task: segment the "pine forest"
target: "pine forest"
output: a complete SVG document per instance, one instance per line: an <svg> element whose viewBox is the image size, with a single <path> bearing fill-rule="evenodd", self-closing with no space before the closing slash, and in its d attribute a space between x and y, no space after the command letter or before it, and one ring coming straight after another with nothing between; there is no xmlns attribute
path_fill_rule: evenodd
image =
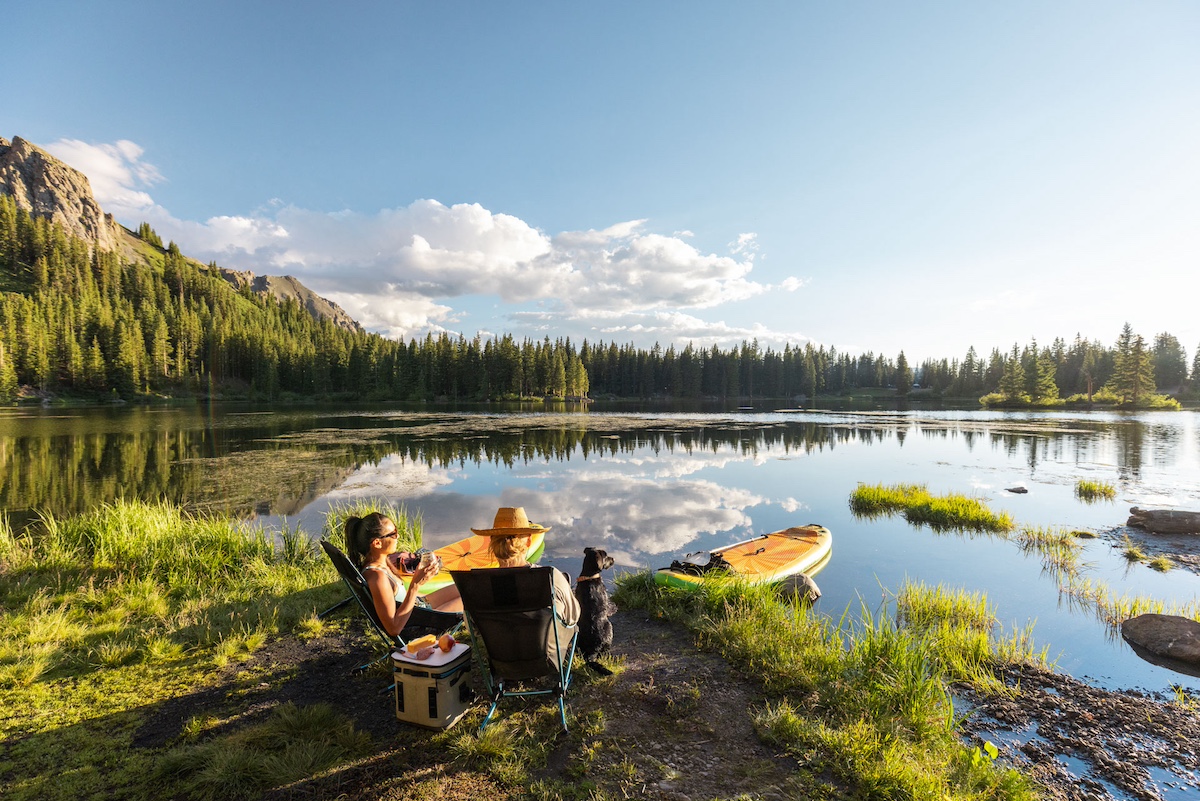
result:
<svg viewBox="0 0 1200 801"><path fill-rule="evenodd" d="M963 358L930 360L911 367L901 351L895 359L876 353L853 355L809 343L765 350L755 341L729 347L637 348L630 344L573 342L566 338L516 341L511 335L468 339L445 332L403 342L315 318L299 304L235 289L214 269L184 257L173 242L164 248L157 234L144 222L135 235L150 255L142 264L105 251L90 252L87 242L68 237L61 227L21 210L11 197L0 197L0 400L11 401L24 389L43 396L142 398L196 396L281 400L312 397L375 400L493 400L527 398L798 398L868 390L980 399L985 403L1051 405L1065 400L1168 407L1175 403L1156 392L1181 393L1200 380L1200 349L1189 371L1185 349L1174 336L1160 332L1150 344L1126 325L1111 348L1078 336L1069 344L1060 338L1045 347L1034 342L981 356L970 347Z"/></svg>

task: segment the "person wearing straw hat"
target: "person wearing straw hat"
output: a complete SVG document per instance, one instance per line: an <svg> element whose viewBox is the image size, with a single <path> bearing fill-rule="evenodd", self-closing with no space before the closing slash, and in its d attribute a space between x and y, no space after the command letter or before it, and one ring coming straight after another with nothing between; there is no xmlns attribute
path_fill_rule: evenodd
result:
<svg viewBox="0 0 1200 801"><path fill-rule="evenodd" d="M503 507L498 509L491 528L471 530L477 535L490 537L489 551L501 568L528 566L527 557L534 534L549 531L549 527L530 522L523 507ZM580 616L580 607L571 587L569 578L560 570L553 568L553 593L555 610L560 621L560 637L569 637L568 628L576 625ZM553 642L548 649L548 658L554 661Z"/></svg>

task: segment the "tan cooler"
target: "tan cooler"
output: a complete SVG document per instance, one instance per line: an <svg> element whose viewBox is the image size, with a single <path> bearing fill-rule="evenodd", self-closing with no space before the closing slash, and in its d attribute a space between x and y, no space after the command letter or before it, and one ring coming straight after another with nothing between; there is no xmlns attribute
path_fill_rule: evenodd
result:
<svg viewBox="0 0 1200 801"><path fill-rule="evenodd" d="M458 721L470 706L474 694L467 681L470 665L470 645L457 642L450 652L436 651L427 660L418 660L406 652L399 651L392 653L394 669L396 716L399 720L431 729L446 729Z"/></svg>

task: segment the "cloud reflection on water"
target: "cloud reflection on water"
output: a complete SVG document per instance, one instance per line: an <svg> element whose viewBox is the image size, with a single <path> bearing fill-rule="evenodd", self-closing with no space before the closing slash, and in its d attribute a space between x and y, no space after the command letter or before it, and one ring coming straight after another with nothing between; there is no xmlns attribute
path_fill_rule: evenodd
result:
<svg viewBox="0 0 1200 801"><path fill-rule="evenodd" d="M690 544L704 535L722 535L729 540L749 536L754 522L749 510L772 502L791 512L804 506L793 497L776 498L698 477L698 473L756 461L756 455L729 451L649 452L641 456L549 463L535 462L506 471L503 488L490 481L489 469L477 472L434 466L393 455L362 467L322 500L332 503L365 498L404 504L422 517L426 543L433 548L467 535L470 529L489 525L498 506L524 506L532 520L555 529L546 546L550 559L571 559L587 546L604 547L622 566L647 566L652 556L686 550Z"/></svg>

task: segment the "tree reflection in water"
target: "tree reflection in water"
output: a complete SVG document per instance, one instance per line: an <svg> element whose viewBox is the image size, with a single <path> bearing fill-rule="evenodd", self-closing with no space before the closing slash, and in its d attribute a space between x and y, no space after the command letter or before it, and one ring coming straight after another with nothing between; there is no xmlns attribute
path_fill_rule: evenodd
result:
<svg viewBox="0 0 1200 801"><path fill-rule="evenodd" d="M1169 465L1182 440L1174 420L1150 424L1136 418L1038 417L999 419L966 413L926 416L907 413L828 413L737 415L708 414L498 413L459 413L278 410L260 413L198 409L135 409L131 410L78 410L67 414L20 410L0 419L0 506L17 518L39 510L72 513L120 498L163 499L191 508L241 515L294 513L363 467L390 457L441 469L488 465L506 469L539 462L609 459L644 449L652 453L715 453L727 449L753 459L764 452L782 456L828 452L849 441L867 446L892 441L902 444L907 433L960 442L970 452L981 437L1016 460L1022 454L1031 475L1053 446L1054 458L1085 458L1111 448L1122 482L1140 478L1147 443L1154 443L1154 460Z"/></svg>

